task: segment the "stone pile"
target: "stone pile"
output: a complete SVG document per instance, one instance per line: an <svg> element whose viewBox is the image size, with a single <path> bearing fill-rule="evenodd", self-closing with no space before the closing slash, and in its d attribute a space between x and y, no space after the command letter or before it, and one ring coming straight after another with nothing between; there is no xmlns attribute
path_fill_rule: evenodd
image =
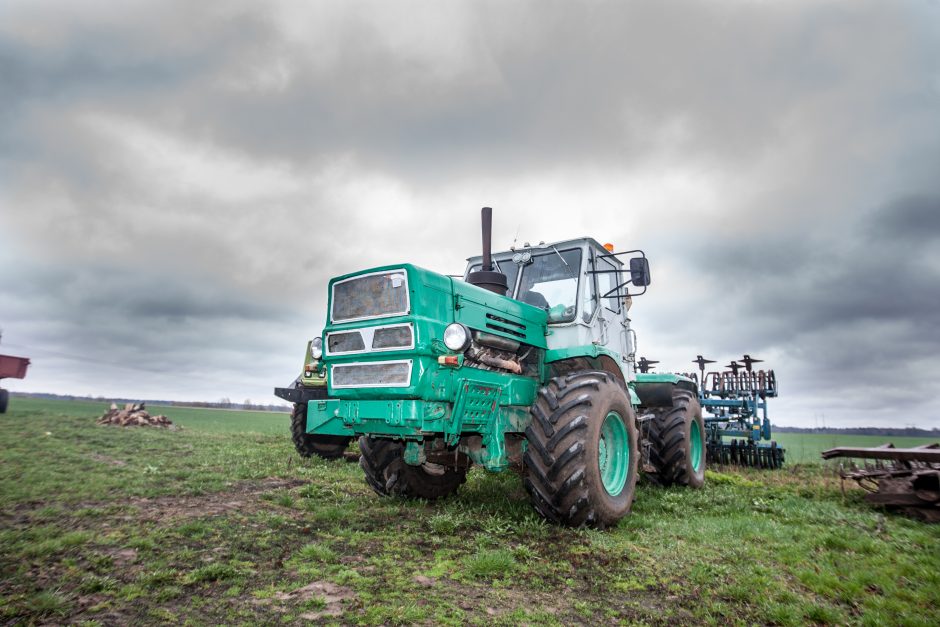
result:
<svg viewBox="0 0 940 627"><path fill-rule="evenodd" d="M116 404L112 403L109 410L97 420L97 424L121 426L125 427L132 426L146 426L173 429L179 429L164 415L152 415L145 410L145 404L141 403L126 403L123 408L119 408Z"/></svg>

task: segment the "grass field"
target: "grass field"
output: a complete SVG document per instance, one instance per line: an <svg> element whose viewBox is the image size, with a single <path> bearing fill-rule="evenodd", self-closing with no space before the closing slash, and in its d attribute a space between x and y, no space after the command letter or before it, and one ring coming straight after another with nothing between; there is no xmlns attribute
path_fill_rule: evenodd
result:
<svg viewBox="0 0 940 627"><path fill-rule="evenodd" d="M355 463L298 460L286 435L286 416L263 413L156 407L185 428L176 432L95 426L104 405L15 398L0 423L0 618L6 623L297 623L305 621L372 624L556 624L621 622L655 624L940 624L940 528L869 508L854 489L843 498L836 479L819 465L792 464L782 472L709 472L705 490L639 488L633 513L610 531L572 530L545 525L532 511L518 477L473 471L457 497L431 504L378 498L367 488ZM808 459L832 442L786 434L779 439Z"/></svg>

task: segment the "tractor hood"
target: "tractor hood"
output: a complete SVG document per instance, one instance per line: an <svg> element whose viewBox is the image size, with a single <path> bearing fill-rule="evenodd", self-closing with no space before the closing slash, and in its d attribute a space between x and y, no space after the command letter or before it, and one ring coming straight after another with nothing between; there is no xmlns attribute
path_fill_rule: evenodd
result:
<svg viewBox="0 0 940 627"><path fill-rule="evenodd" d="M330 395L341 398L385 397L416 398L429 395L430 375L439 368L438 356L452 354L442 342L444 330L451 323L458 322L475 331L496 335L538 348L545 348L546 314L543 310L488 291L462 281L409 264L392 264L337 277L329 282L328 321L323 338L323 360L328 370Z"/></svg>
<svg viewBox="0 0 940 627"><path fill-rule="evenodd" d="M543 309L506 297L456 279L451 279L454 293L455 321L464 324L473 330L487 332L540 348L546 348L547 314Z"/></svg>

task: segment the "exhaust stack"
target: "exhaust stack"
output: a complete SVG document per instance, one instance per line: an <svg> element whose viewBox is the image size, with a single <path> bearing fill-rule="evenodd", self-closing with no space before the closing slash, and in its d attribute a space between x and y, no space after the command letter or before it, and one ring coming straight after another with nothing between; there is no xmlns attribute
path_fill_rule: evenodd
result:
<svg viewBox="0 0 940 627"><path fill-rule="evenodd" d="M508 288L508 283L506 275L493 269L491 249L492 229L492 208L484 207L481 212L483 256L481 270L469 273L467 279L469 283L501 295L506 295Z"/></svg>

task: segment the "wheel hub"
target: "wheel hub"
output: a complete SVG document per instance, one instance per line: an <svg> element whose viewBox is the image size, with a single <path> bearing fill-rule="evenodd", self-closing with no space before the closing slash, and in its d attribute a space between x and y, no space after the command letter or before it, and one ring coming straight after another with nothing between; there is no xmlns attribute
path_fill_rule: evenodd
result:
<svg viewBox="0 0 940 627"><path fill-rule="evenodd" d="M703 435L701 430L697 421L693 420L691 424L690 441L690 450L691 464L694 472L700 472L703 458Z"/></svg>
<svg viewBox="0 0 940 627"><path fill-rule="evenodd" d="M601 479L605 490L612 496L618 496L622 491L626 483L629 466L629 440L626 427L621 416L615 412L610 412L605 418L601 428L600 437L598 443L598 463Z"/></svg>

